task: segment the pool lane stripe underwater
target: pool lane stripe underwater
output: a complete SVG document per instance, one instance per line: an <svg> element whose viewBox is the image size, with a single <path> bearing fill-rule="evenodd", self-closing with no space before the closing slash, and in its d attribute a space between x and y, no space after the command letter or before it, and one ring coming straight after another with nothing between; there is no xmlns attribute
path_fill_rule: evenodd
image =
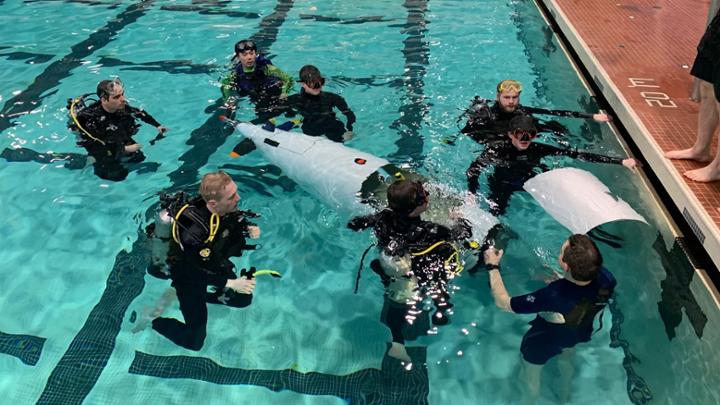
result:
<svg viewBox="0 0 720 405"><path fill-rule="evenodd" d="M108 287L80 332L52 374L40 399L39 403L80 403L92 388L112 352L115 340L129 304L143 290L145 265L148 259L144 236L140 231L130 255L120 251L108 280ZM412 102L422 100L422 89L425 69L417 65L427 65L428 49L423 37L427 22L424 18L427 1L406 1L405 6L408 10L408 23L402 28L408 33L403 54L406 59L405 67L415 66L407 71L404 79L407 101L399 111L404 117L395 121L406 125L407 130L397 129L401 136L395 156L409 158L421 153L423 140L418 131L423 112L428 108L426 104ZM153 2L143 1L132 5L106 26L106 35L91 37L72 48L100 39L110 42L120 29L138 19ZM279 1L275 12L260 23L261 31L252 37L268 50L276 38L278 28L292 5L293 1ZM53 76L58 72L48 69L28 88L29 94L38 94L35 99L22 98L36 107L41 101L40 94L56 86L60 81ZM154 375L152 371L153 362L165 363L177 357L152 356L153 361L147 360L149 355L138 352L131 368L132 373ZM23 357L31 364L39 358L45 338L24 336L33 343L27 347ZM184 166L174 172L173 187L181 187L196 181L197 171L202 164L192 174L180 176L188 167ZM414 381L412 386L423 387L424 396L416 397L418 403L427 402L427 375L423 382ZM178 377L158 375L167 378L190 378L218 382L207 375L197 374ZM118 328L108 328L106 316L109 310L119 316L112 318ZM212 132L214 127L203 126L192 132L206 135ZM220 380L233 384L243 384L242 377L237 376ZM113 289L113 282L123 278L124 291ZM181 356L184 362L194 358L198 365L204 364L208 359ZM217 150L218 146L204 150L205 160ZM11 113L2 115L1 127L5 121L10 125ZM68 63L62 77L66 77L75 66ZM87 371L88 380L78 377L79 370ZM37 83L53 84L39 92ZM99 333L104 335L102 344L92 337ZM125 277L126 273L137 276L132 283ZM416 52L418 43L425 43L420 54ZM417 119L414 123L407 120L408 112ZM215 117L210 117L206 124L219 122ZM342 398L359 398L352 395L338 394ZM13 111L9 100L4 109ZM85 356L84 350L94 351L91 356ZM79 55L72 54L62 59L73 58ZM24 91L18 97L28 97ZM13 355L13 349L4 352ZM7 346L0 344L0 350ZM34 358L31 352L38 353Z"/></svg>
<svg viewBox="0 0 720 405"><path fill-rule="evenodd" d="M0 353L4 353L16 357L26 365L35 366L39 360L46 338L27 335L17 335L0 332Z"/></svg>
<svg viewBox="0 0 720 405"><path fill-rule="evenodd" d="M42 103L42 95L59 85L62 79L68 77L73 69L81 66L82 60L111 42L119 31L138 20L152 3L152 1L142 1L131 5L116 16L110 19L107 24L93 33L86 39L72 46L70 54L64 56L59 60L49 65L40 75L35 78L31 85L16 96L8 100L0 112L0 132L14 126L12 119L28 113ZM35 357L35 352L42 350L42 343L38 349L37 344L23 345L20 349L14 344L1 344L0 352L10 354L23 359L31 359ZM31 337L35 339L40 339L44 342L45 338ZM25 363L35 365L37 360L33 363Z"/></svg>
<svg viewBox="0 0 720 405"><path fill-rule="evenodd" d="M131 5L115 17L108 20L107 24L91 34L88 38L72 46L69 54L52 63L39 75L35 78L31 85L17 95L9 99L0 111L0 132L14 126L12 119L31 112L42 104L43 95L60 84L61 80L70 76L72 70L82 65L83 60L111 42L122 29L135 22L144 15L147 9L152 5L154 0L144 0Z"/></svg>
<svg viewBox="0 0 720 405"><path fill-rule="evenodd" d="M429 384L426 367L426 347L407 347L408 352L419 366L408 371L394 359L385 354L380 371L372 367L341 376L315 372L304 373L292 369L280 370L253 370L224 367L207 358L188 356L156 356L136 351L135 357L129 369L129 373L172 379L191 379L226 385L251 385L265 387L276 392L287 390L307 395L331 395L345 400L352 404L408 404L419 405L428 403Z"/></svg>
<svg viewBox="0 0 720 405"><path fill-rule="evenodd" d="M108 277L107 287L98 304L94 307L85 323L51 374L37 403L81 403L96 383L114 349L115 341L125 317L126 311L130 304L140 293L144 287L145 270L150 259L146 238L143 232L138 232L138 240L134 243L130 254L122 251L117 255L114 267ZM252 37L263 38L267 50L277 37L277 29L283 22L293 3L291 0L282 0L277 3L275 11L260 22L261 29ZM141 2L142 7L132 6L112 20L111 26L118 28L120 22L125 22L124 27L133 22L143 15L150 2ZM36 346L27 346L21 356L15 357L31 359L37 350ZM44 72L43 81L59 84L59 80ZM9 354L18 352L7 346ZM70 71L62 71L65 76ZM197 181L193 175L191 181ZM87 40L80 43L86 45ZM213 149L207 156L214 153Z"/></svg>
<svg viewBox="0 0 720 405"><path fill-rule="evenodd" d="M397 151L389 155L390 160L397 162L410 161L420 167L424 159L423 152L424 139L420 132L424 117L429 109L424 92L424 85L429 57L429 45L425 35L429 22L425 17L428 4L427 0L406 0L403 5L407 10L407 19L405 24L400 26L407 35L403 42L404 71L403 84L405 91L403 102L398 111L399 116L389 127L398 131L400 136L396 142Z"/></svg>

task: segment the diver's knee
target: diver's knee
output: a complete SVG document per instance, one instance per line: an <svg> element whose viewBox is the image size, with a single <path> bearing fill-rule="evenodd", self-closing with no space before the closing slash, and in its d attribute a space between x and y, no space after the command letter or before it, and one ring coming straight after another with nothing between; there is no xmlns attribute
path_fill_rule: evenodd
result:
<svg viewBox="0 0 720 405"><path fill-rule="evenodd" d="M204 345L205 337L206 339L206 335L207 334L203 333L194 336L186 347L188 349L194 351L200 351Z"/></svg>

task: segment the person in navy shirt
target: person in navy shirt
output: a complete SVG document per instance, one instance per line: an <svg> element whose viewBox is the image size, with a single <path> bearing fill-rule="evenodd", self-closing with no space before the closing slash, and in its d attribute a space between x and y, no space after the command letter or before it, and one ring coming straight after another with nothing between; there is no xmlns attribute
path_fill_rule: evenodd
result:
<svg viewBox="0 0 720 405"><path fill-rule="evenodd" d="M558 260L565 276L534 292L520 296L510 297L504 285L500 271L500 261L504 252L492 247L485 251L484 258L489 272L491 292L497 306L506 311L523 314L537 313L537 317L530 322L531 327L524 336L520 348L524 361L534 365L542 365L564 350L591 339L594 318L606 305L616 286L616 281L612 274L602 266L602 257L596 245L587 235L574 234L562 246ZM531 388L539 389L539 367L533 379L528 382Z"/></svg>

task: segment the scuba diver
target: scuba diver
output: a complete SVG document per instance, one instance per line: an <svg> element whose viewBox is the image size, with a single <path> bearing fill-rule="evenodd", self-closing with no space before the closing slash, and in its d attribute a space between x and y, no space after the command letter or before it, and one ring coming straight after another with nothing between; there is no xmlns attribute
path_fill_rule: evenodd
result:
<svg viewBox="0 0 720 405"><path fill-rule="evenodd" d="M246 243L246 237L257 238L261 235L257 225L247 220L247 212L238 211L237 206L240 198L237 192L237 185L227 173L219 171L204 175L199 190L200 197L185 202L182 197L168 205L166 220L156 221L153 237L158 238L172 236L167 257L169 276L176 291L184 323L176 319L160 317L161 312L147 314L156 318L151 321L152 328L178 345L188 349L197 351L201 349L205 341L208 312L207 303L224 305L240 308L251 305L255 283L255 269L242 270L239 279L233 270L235 265L228 259L256 247ZM158 252L153 245L154 267L149 268L149 273L164 278L168 277L158 273Z"/></svg>
<svg viewBox="0 0 720 405"><path fill-rule="evenodd" d="M289 116L299 113L302 117L302 132L311 136L325 136L329 139L338 142L349 141L353 136L353 125L356 120L356 116L348 106L344 98L334 93L323 91L325 80L318 68L312 65L304 65L299 72L299 81L303 84L300 93L291 95L285 104L286 110L282 111ZM337 119L333 108L337 109L346 116L347 124L343 123Z"/></svg>
<svg viewBox="0 0 720 405"><path fill-rule="evenodd" d="M420 215L430 207L429 195L420 181L403 180L393 182L387 190L388 207L374 214L352 218L347 225L349 229L356 231L372 228L377 239L377 245L381 249L380 258L372 261L370 268L380 276L386 288L385 297L384 322L391 330L392 342L388 355L408 363L412 362L404 345L405 341L403 327L423 312L423 302L427 297L433 300L436 310L431 321L436 325L446 325L449 320L450 298L448 281L462 270L458 251L453 242L469 238L472 233L470 224L465 220L459 219L452 228L422 220Z"/></svg>
<svg viewBox="0 0 720 405"><path fill-rule="evenodd" d="M269 120L262 128L272 132L276 128L289 131L301 122L301 128L304 134L311 136L325 136L332 141L341 143L353 138L353 125L357 118L342 96L321 90L325 83L325 79L321 74L318 68L312 65L306 65L301 68L298 81L303 84L300 93L289 96L286 101L275 108L271 116L277 116L283 114L288 117L293 117L297 114L302 115L302 120L294 119L275 126L275 119L264 115L262 120L257 119L250 122L255 123ZM248 139L244 139L234 147L231 157L237 157L246 154L255 149L254 143ZM336 118L334 107L346 116L348 123L344 124Z"/></svg>
<svg viewBox="0 0 720 405"><path fill-rule="evenodd" d="M501 275L500 266L503 251L492 248L485 251L484 258L489 274L491 292L497 307L505 311L522 314L539 314L530 323L531 327L524 335L520 350L526 363L523 368L524 379L533 394L537 395L539 388L541 366L555 356L580 343L590 341L593 333L593 323L597 314L602 312L613 294L617 282L611 273L602 266L603 260L600 252L595 244L588 236L576 234L569 237L562 245L558 261L564 273L563 277L551 282L546 286L532 293L513 297L508 294ZM599 317L602 328L602 313Z"/></svg>
<svg viewBox="0 0 720 405"><path fill-rule="evenodd" d="M292 89L293 83L292 77L275 66L266 56L258 54L256 45L252 40L244 39L234 45L235 54L231 60L234 64L231 71L221 82L221 89L226 108L231 114L236 108L236 99L231 95L234 88L238 97L248 97L250 102L254 104L257 117L252 123L263 123L273 116L273 111L283 100L287 99L289 93Z"/></svg>
<svg viewBox="0 0 720 405"><path fill-rule="evenodd" d="M562 110L554 110L520 105L520 95L523 89L522 84L513 80L504 80L497 84L496 101L490 106L490 100L482 98L476 96L461 117L467 116L468 120L461 131L476 142L484 143L502 138L510 130L509 124L514 115L519 112L529 116L535 114L577 118L592 119L598 122L606 122L611 121L611 117L603 113L587 113ZM544 121L534 118L539 132L549 132L561 137L567 135L567 129L557 121Z"/></svg>
<svg viewBox="0 0 720 405"><path fill-rule="evenodd" d="M489 142L482 153L471 165L467 171L468 189L473 195L478 192L480 175L493 165L494 169L488 176L489 193L487 199L490 204L489 210L494 216L499 216L505 213L510 198L514 192L521 191L524 183L537 174L545 171L549 168L542 162L543 158L553 156L566 156L591 162L621 164L630 169L635 168L638 164L636 160L631 158L619 158L568 149L563 149L546 144L533 142L537 135L534 118L517 112L510 121L506 139Z"/></svg>
<svg viewBox="0 0 720 405"><path fill-rule="evenodd" d="M68 100L68 107L70 114L69 128L78 135L78 145L86 149L91 159L83 155L74 153L41 153L25 148L11 150L6 148L0 155L10 161L36 161L42 163L48 163L64 160L66 169L82 169L91 160L94 165L94 173L100 178L113 181L120 181L126 178L130 169L140 172L156 171L159 165L155 163L138 164L146 159L140 149L143 147L131 138L137 133L140 125L135 122L139 119L157 128L159 133L149 144L153 144L164 136L168 129L155 120L151 115L144 111L130 106L126 101L122 82L118 78L111 80L103 80L97 86L96 92L98 100L87 106L86 99L90 94Z"/></svg>

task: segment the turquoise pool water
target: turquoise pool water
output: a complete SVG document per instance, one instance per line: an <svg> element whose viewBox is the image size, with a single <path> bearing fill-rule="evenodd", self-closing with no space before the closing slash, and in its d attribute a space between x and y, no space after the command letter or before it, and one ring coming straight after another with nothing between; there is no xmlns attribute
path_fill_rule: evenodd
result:
<svg viewBox="0 0 720 405"><path fill-rule="evenodd" d="M0 148L25 146L39 151L80 152L66 126L66 99L93 90L99 79L121 76L131 104L145 108L171 130L167 139L148 147L155 131L145 126L138 135L149 161L162 163L157 173L131 174L126 181L112 184L94 177L91 170L70 171L57 164L0 162L3 264L0 274L0 390L8 403L239 403L256 404L415 403L502 404L530 401L517 377L520 364L519 345L531 317L502 313L494 307L484 274L457 279L453 323L410 344L412 356L427 362L407 373L384 355L391 334L378 320L382 302L381 284L365 271L358 295L352 293L358 261L371 236L345 230L346 218L295 186L256 152L236 160L227 156L239 138L222 139L221 127L211 115L219 93L218 82L236 40L254 37L280 68L294 75L304 63L316 64L329 79L328 90L342 94L357 115L356 138L349 145L412 167L461 191L465 186L465 171L481 148L465 138L450 147L441 141L457 133L456 117L474 95L490 97L497 81L511 77L524 82L524 104L587 111L597 109L532 3L523 1L443 1L303 2L262 0L253 2L147 1L0 1L0 103ZM607 265L619 280L615 310L605 312L603 329L573 353L574 380L563 387L554 361L545 367L539 403L557 403L568 390L567 403L717 403L718 331L714 306L692 275L654 198L638 176L618 167L559 161L557 165L574 165L591 171L649 220L650 225L617 223L605 229L626 238L619 250L600 244ZM238 180L243 206L261 213L262 248L237 260L239 268L251 264L283 272L282 280L261 279L252 306L241 310L210 306L206 346L198 353L183 350L150 330L133 335L131 318L156 301L169 284L144 274L149 254L141 231L147 224L160 190L196 189L200 174L223 167ZM504 221L520 235L507 249L505 279L511 295L538 289L568 231L547 215L529 196L515 195ZM572 144L601 153L620 155L625 151L608 127L564 120L576 135ZM253 109L245 108L239 115L249 119ZM166 314L180 316L176 304Z"/></svg>

